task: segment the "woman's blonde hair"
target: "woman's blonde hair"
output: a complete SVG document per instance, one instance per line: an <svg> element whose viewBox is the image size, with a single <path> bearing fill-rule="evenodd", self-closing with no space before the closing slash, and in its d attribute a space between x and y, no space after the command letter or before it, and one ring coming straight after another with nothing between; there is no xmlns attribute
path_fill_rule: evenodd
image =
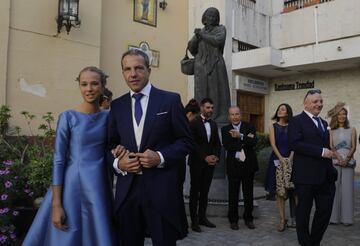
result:
<svg viewBox="0 0 360 246"><path fill-rule="evenodd" d="M349 121L347 115L348 115L348 111L345 106L345 103L343 102L338 102L332 109L328 111L327 116L331 119L329 124L331 129L335 129L339 128L338 119L337 117L339 113L343 110L345 111L346 115L346 120L344 126L344 128L349 128L350 126Z"/></svg>

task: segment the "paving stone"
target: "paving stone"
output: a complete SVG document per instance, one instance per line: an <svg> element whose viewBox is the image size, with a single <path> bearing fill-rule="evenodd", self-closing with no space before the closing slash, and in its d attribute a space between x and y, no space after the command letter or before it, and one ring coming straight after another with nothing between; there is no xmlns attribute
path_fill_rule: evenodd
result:
<svg viewBox="0 0 360 246"><path fill-rule="evenodd" d="M249 230L241 219L239 223L240 230L236 231L229 229L229 223L226 217L211 217L210 220L218 226L212 229L201 226L203 232L197 233L190 231L186 238L177 242L178 246L298 246L296 230L292 228L287 229L281 233L277 231L278 215L275 201L269 201L262 198L257 200L257 217L254 221L256 228L255 230ZM354 225L350 226L338 225L329 225L322 241L322 246L340 246L338 245L355 246L360 245L360 184L360 177L356 177L355 194L355 214ZM256 187L255 192L255 197L263 197L263 187ZM150 239L146 239L145 245L150 246L152 244ZM288 202L286 205L288 215Z"/></svg>

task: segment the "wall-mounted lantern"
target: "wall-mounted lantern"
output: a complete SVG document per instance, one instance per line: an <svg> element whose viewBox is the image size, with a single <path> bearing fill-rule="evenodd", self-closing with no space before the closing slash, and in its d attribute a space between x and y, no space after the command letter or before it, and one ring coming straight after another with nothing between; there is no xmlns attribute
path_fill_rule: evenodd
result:
<svg viewBox="0 0 360 246"><path fill-rule="evenodd" d="M80 26L81 22L79 18L79 0L59 0L58 11L58 15L56 19L57 25L57 29L58 33L60 33L63 26L65 26L68 35L72 26L76 28Z"/></svg>

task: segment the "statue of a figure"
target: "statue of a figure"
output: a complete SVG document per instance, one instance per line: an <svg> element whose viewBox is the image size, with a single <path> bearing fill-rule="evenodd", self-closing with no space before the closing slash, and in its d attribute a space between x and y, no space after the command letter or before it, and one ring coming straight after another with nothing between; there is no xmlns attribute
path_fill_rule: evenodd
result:
<svg viewBox="0 0 360 246"><path fill-rule="evenodd" d="M188 43L188 49L195 58L194 74L195 78L195 99L199 101L206 97L211 98L214 102L214 109L213 118L218 122L226 122L227 118L227 111L230 104L230 98L228 78L225 62L223 57L223 53L226 37L226 29L223 25L219 25L220 17L219 12L216 8L212 7L204 11L202 18L203 28L195 28L193 37Z"/></svg>
<svg viewBox="0 0 360 246"><path fill-rule="evenodd" d="M141 5L142 3L142 17L140 17L144 20L148 20L149 6L149 0L142 0Z"/></svg>

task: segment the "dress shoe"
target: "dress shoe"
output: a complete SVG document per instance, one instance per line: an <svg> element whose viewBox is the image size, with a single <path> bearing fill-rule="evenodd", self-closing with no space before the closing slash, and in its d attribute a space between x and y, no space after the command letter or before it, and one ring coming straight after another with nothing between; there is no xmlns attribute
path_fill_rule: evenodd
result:
<svg viewBox="0 0 360 246"><path fill-rule="evenodd" d="M202 232L202 231L198 223L192 223L191 225L191 229L195 232L200 232L198 233Z"/></svg>
<svg viewBox="0 0 360 246"><path fill-rule="evenodd" d="M296 228L296 222L295 218L291 218L290 223L288 223L288 227L291 228Z"/></svg>
<svg viewBox="0 0 360 246"><path fill-rule="evenodd" d="M214 228L217 226L211 222L206 218L202 218L204 219L199 219L199 224L202 225L203 225L210 228Z"/></svg>
<svg viewBox="0 0 360 246"><path fill-rule="evenodd" d="M239 228L238 223L235 222L230 224L230 228L233 230L239 230Z"/></svg>
<svg viewBox="0 0 360 246"><path fill-rule="evenodd" d="M250 229L255 229L255 226L253 222L251 221L245 221L245 225Z"/></svg>
<svg viewBox="0 0 360 246"><path fill-rule="evenodd" d="M265 199L268 200L272 201L276 201L276 197L275 193L270 193L266 194L266 195Z"/></svg>

